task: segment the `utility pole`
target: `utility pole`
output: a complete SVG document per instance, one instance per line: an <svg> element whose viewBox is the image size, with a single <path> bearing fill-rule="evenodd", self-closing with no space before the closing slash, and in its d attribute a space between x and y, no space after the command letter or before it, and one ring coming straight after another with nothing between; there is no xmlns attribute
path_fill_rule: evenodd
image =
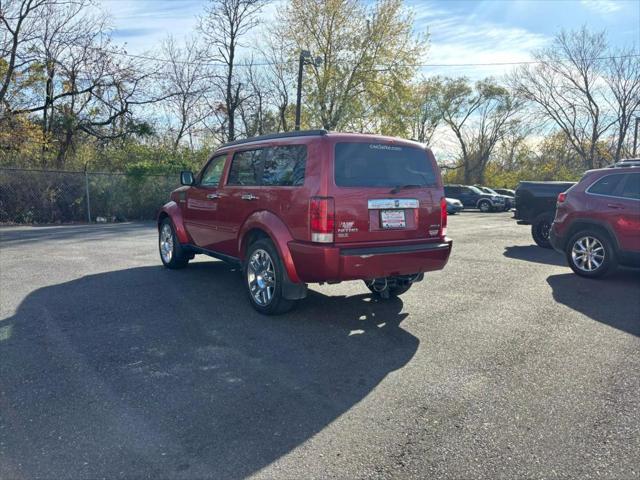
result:
<svg viewBox="0 0 640 480"><path fill-rule="evenodd" d="M296 131L300 130L301 124L301 95L302 89L303 69L305 65L311 65L318 66L322 64L322 59L319 57L312 58L311 53L307 50L301 50L299 58L299 67L298 74L297 93L296 108L295 129Z"/></svg>
<svg viewBox="0 0 640 480"><path fill-rule="evenodd" d="M306 62L306 59L310 58L311 54L308 50L301 50L299 57L299 68L298 73L297 94L296 109L295 126L296 131L300 130L301 122L301 95L303 72L303 68Z"/></svg>
<svg viewBox="0 0 640 480"><path fill-rule="evenodd" d="M640 116L636 116L635 119L634 139L633 144L633 153L632 155L634 159L638 157L636 155L637 153L637 148L638 136L639 124Z"/></svg>

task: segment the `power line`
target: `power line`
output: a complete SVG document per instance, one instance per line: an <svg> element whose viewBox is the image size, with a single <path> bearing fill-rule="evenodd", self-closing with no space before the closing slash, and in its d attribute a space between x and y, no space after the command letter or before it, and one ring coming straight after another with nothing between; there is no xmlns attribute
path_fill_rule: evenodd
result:
<svg viewBox="0 0 640 480"><path fill-rule="evenodd" d="M475 63L457 63L437 64L431 63L409 64L388 64L384 65L380 64L374 65L377 67L410 67L423 68L427 67L436 68L443 68L452 67L456 68L465 67L508 66L540 64L546 62L533 60L531 61L497 62ZM138 59L168 63L173 63L185 65L214 66L223 66L228 65L223 61L214 62L200 62L181 60L174 60L163 58L137 54L131 54L126 52L106 50L95 48L103 52ZM266 61L251 63L236 63L233 67L244 67L269 66L294 64L298 61L294 59L293 60L280 62L274 61ZM629 54L626 55L599 57L594 58L593 60L608 60L640 57L640 54ZM350 63L344 60L335 63Z"/></svg>

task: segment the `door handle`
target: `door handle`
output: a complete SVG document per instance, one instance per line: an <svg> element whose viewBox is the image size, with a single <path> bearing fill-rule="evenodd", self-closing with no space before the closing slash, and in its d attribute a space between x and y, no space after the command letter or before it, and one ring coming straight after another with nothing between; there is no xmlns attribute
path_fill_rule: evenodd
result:
<svg viewBox="0 0 640 480"><path fill-rule="evenodd" d="M610 203L606 205L608 206L607 207L614 209L622 209L625 207L621 206L623 205Z"/></svg>
<svg viewBox="0 0 640 480"><path fill-rule="evenodd" d="M253 195L254 194L243 194L241 197L241 199L245 200L250 201L258 199L258 197Z"/></svg>
<svg viewBox="0 0 640 480"><path fill-rule="evenodd" d="M208 199L219 199L220 197L220 195L216 193L209 193L211 194L207 194L206 197Z"/></svg>

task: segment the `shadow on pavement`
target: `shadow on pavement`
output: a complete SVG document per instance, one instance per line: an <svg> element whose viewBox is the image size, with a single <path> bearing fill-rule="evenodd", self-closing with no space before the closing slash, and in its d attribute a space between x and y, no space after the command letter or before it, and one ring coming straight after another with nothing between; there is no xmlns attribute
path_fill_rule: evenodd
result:
<svg viewBox="0 0 640 480"><path fill-rule="evenodd" d="M144 222L68 225L52 226L51 225L33 226L8 226L0 228L0 242L7 246L15 246L29 244L34 242L75 240L79 239L86 240L98 240L130 233L138 233L142 230L148 230L152 233L156 224L152 221L146 221Z"/></svg>
<svg viewBox="0 0 640 480"><path fill-rule="evenodd" d="M634 335L640 336L640 270L626 269L621 268L602 279L586 279L572 273L551 276L546 279L553 291L553 299L597 321Z"/></svg>
<svg viewBox="0 0 640 480"><path fill-rule="evenodd" d="M517 245L515 246L506 246L503 254L505 257L537 263L560 266L568 266L562 254L552 249L548 249L533 245L521 246Z"/></svg>
<svg viewBox="0 0 640 480"><path fill-rule="evenodd" d="M0 321L0 380L0 477L94 478L98 477L193 478L243 478L283 456L331 423L368 395L389 373L404 366L414 356L420 341L398 326L405 316L401 299L378 303L368 295L328 297L313 291L295 312L279 317L260 317L247 303L239 274L221 262L201 262L181 271L169 271L159 267L136 268L94 275L34 291L22 303L14 316Z"/></svg>

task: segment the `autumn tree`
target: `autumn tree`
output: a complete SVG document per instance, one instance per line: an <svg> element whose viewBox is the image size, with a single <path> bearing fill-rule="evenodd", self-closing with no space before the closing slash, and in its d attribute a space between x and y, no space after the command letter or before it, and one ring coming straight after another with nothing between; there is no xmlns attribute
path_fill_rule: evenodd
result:
<svg viewBox="0 0 640 480"><path fill-rule="evenodd" d="M284 36L291 39L294 47L290 54L291 61L295 62L300 50L309 50L313 57L319 57L320 62L306 67L304 90L310 123L331 130L341 129L355 119L360 118L370 105L390 94L399 85L398 78L406 82L414 76L416 69L415 65L424 49L425 43L413 35L413 16L402 8L402 0L381 0L372 6L360 0L291 0L277 18Z"/></svg>

